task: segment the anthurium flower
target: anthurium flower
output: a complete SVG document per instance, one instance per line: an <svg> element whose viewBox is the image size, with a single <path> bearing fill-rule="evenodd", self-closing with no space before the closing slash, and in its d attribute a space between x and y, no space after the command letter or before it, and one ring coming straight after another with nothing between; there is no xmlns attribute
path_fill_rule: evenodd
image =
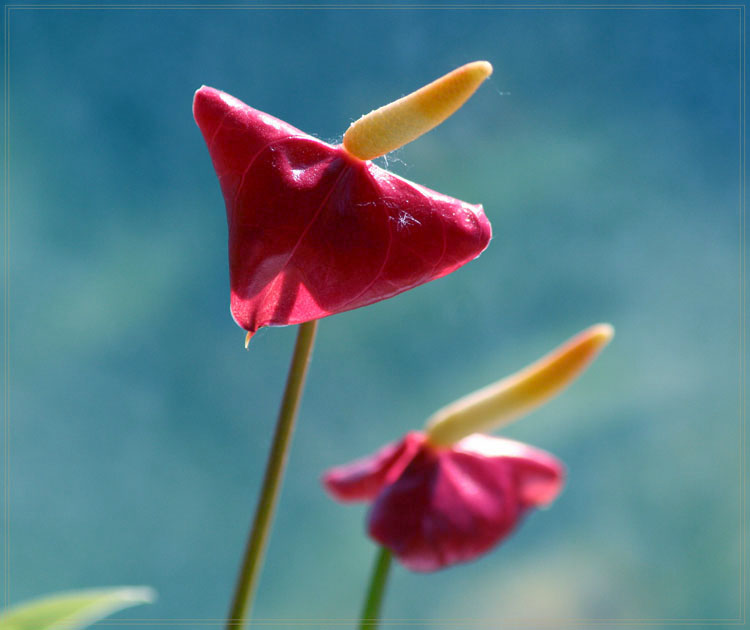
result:
<svg viewBox="0 0 750 630"><path fill-rule="evenodd" d="M613 335L612 326L601 324L584 331L539 361L514 375L464 398L436 413L428 422L425 432L410 432L401 440L385 447L373 455L327 472L322 480L329 492L340 501L369 501L373 503L368 518L368 531L372 538L389 549L408 568L415 571L432 571L474 559L492 548L512 532L523 516L533 508L547 506L557 497L564 483L565 471L563 464L550 454L519 442L474 432L497 427L529 411L560 391L586 367Z"/></svg>
<svg viewBox="0 0 750 630"><path fill-rule="evenodd" d="M482 208L438 193L379 168L369 160L409 141L439 123L462 104L492 70L486 61L461 67L420 90L360 119L349 128L342 145L329 145L272 116L252 108L224 92L205 86L196 92L193 108L195 118L204 136L225 197L229 236L229 255L232 316L250 335L263 326L301 323L377 302L450 273L479 255L489 243L492 230Z"/></svg>

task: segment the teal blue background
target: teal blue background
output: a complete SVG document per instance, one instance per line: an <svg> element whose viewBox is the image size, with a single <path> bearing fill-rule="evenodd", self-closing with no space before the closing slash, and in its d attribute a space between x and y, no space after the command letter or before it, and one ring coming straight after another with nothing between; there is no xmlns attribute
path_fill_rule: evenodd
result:
<svg viewBox="0 0 750 630"><path fill-rule="evenodd" d="M291 329L265 329L243 350L243 333L229 317L225 214L218 184L191 110L192 93L203 84L212 85L327 141L338 142L350 121L472 59L491 60L495 74L463 109L441 127L388 157L388 167L411 180L485 207L495 233L485 254L453 275L371 307L323 319L255 611L259 619L352 619L358 613L375 546L363 535L366 507L335 504L317 481L326 468L368 453L422 424L435 409L532 361L579 330L599 321L613 322L618 336L590 371L560 397L503 433L556 453L570 468L567 488L551 509L533 514L505 544L474 563L427 576L394 569L384 615L394 619L486 619L488 627L514 627L512 620L542 619L549 628L579 619L737 619L741 614L742 456L741 406L741 9L360 8L356 9L35 9L16 6L9 11L7 280L8 372L7 515L10 521L8 594L11 602L58 590L102 585L149 584L160 592L157 604L121 613L120 618L211 619L220 628L254 505L295 332Z"/></svg>

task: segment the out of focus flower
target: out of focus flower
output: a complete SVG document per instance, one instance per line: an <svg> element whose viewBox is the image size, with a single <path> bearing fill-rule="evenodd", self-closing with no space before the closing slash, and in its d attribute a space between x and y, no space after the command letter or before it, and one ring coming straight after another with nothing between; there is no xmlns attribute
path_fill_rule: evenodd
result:
<svg viewBox="0 0 750 630"><path fill-rule="evenodd" d="M492 71L488 62L476 62L460 68L412 94L371 113L351 125L341 146L331 146L214 88L203 87L196 92L193 108L195 118L204 136L225 197L229 234L231 311L235 321L251 335L263 326L297 324L377 302L449 273L478 256L490 242L491 228L480 205L472 205L433 191L381 169L368 161L408 142L443 121L466 100Z"/></svg>
<svg viewBox="0 0 750 630"><path fill-rule="evenodd" d="M333 496L342 501L373 501L368 518L368 531L372 538L392 551L407 568L417 571L432 571L458 563L470 561L489 550L507 536L530 509L548 505L557 497L564 483L564 467L554 456L522 443L475 432L496 428L526 413L560 391L581 372L613 336L612 326L601 324L584 331L542 359L516 374L466 397L436 413L428 422L425 432L411 432L398 442L387 446L373 455L327 472L323 483Z"/></svg>

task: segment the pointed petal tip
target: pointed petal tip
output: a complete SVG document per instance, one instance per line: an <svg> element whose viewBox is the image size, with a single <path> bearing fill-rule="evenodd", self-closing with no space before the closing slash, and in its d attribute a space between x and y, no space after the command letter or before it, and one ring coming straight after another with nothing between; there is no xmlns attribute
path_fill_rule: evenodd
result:
<svg viewBox="0 0 750 630"><path fill-rule="evenodd" d="M239 112L249 107L236 98L225 92L209 86L203 85L195 92L193 102L193 112L195 120L204 133L211 132L220 121L224 117L233 110Z"/></svg>
<svg viewBox="0 0 750 630"><path fill-rule="evenodd" d="M334 495L335 495L336 488L332 483L331 478L332 474L332 470L328 470L319 476L319 483L323 486L325 490Z"/></svg>
<svg viewBox="0 0 750 630"><path fill-rule="evenodd" d="M205 86L201 86L198 90L195 91L192 103L192 109L194 118L197 118L197 110L199 106L199 102L202 97L202 92Z"/></svg>
<svg viewBox="0 0 750 630"><path fill-rule="evenodd" d="M326 491L336 500L342 502L349 502L362 499L359 497L353 497L351 493L347 491L346 481L341 467L337 467L329 470L320 476L320 482Z"/></svg>
<svg viewBox="0 0 750 630"><path fill-rule="evenodd" d="M193 108L195 109L197 103L208 99L212 95L218 91L206 85L202 85L200 88L195 91L193 101Z"/></svg>
<svg viewBox="0 0 750 630"><path fill-rule="evenodd" d="M203 85L194 94L192 109L194 118L199 127L206 133L209 127L212 127L217 117L221 115L222 106L220 96L221 92L213 88Z"/></svg>

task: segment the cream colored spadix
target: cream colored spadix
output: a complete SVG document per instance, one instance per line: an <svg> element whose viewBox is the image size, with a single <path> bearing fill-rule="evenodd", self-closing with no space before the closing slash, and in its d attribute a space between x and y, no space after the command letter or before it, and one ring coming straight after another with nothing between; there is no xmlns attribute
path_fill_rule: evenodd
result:
<svg viewBox="0 0 750 630"><path fill-rule="evenodd" d="M492 74L492 65L486 61L478 61L464 65L410 94L365 115L350 125L343 138L343 146L352 155L362 160L370 160L383 155L412 141L441 123L463 105L471 96L485 79Z"/></svg>
<svg viewBox="0 0 750 630"><path fill-rule="evenodd" d="M436 412L427 422L426 431L429 442L439 446L448 446L473 433L490 431L510 422L529 412L560 392L580 374L614 335L614 328L608 324L598 324L583 331L541 359L520 371L461 399Z"/></svg>

